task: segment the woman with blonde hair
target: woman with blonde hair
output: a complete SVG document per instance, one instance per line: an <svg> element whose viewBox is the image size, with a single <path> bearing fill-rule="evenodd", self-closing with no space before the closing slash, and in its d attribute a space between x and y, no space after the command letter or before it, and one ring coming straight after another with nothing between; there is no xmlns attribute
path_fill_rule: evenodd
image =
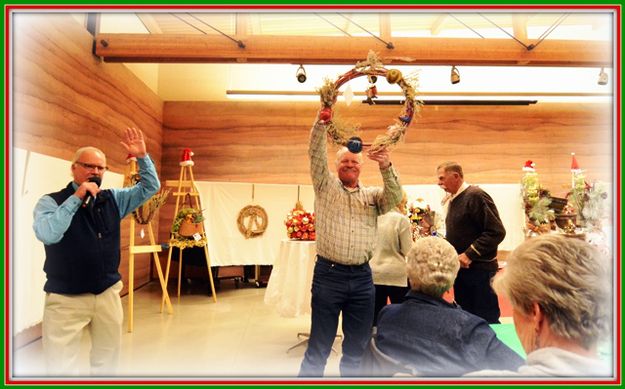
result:
<svg viewBox="0 0 625 389"><path fill-rule="evenodd" d="M496 276L493 286L498 293L503 293L510 300L515 328L527 356L526 364L513 372L479 371L473 375L493 375L510 374L528 376L584 376L611 375L611 368L598 357L597 345L610 331L612 321L611 308L612 288L610 264L608 258L602 255L595 247L584 241L558 234L550 234L531 238L516 248L507 260L507 266L502 274Z"/></svg>

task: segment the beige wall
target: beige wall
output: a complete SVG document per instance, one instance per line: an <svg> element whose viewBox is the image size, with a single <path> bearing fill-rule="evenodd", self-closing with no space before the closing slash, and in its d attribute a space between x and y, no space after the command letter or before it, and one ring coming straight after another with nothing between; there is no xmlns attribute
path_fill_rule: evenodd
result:
<svg viewBox="0 0 625 389"><path fill-rule="evenodd" d="M474 183L520 183L524 162L529 159L535 162L542 184L556 195L564 195L570 186L570 153L574 151L589 181L596 180L611 182L614 171L612 150L613 138L611 108L609 104L540 103L527 106L424 106L420 117L409 128L404 143L395 147L391 157L403 184L434 184L437 164L453 158L464 166L467 181ZM189 146L194 152L194 175L196 180L241 182L310 184L307 145L310 129L318 108L317 103L301 102L165 102L163 118L163 179L177 179L180 171L178 163L182 149ZM378 106L354 105L348 108L338 105L336 113L363 126L363 139L371 141L389 125L401 109L397 106ZM367 184L380 184L379 172L373 162L366 160L360 177ZM166 238L171 221L171 200L161 214L161 239Z"/></svg>

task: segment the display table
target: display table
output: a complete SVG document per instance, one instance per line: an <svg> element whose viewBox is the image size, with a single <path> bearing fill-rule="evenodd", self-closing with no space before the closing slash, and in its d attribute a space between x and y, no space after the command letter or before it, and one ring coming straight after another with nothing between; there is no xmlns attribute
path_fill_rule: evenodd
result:
<svg viewBox="0 0 625 389"><path fill-rule="evenodd" d="M265 304L274 305L280 316L285 317L294 317L311 312L311 291L316 252L316 246L315 241L294 241L285 239L281 241L278 256L275 261L267 286L264 299Z"/></svg>

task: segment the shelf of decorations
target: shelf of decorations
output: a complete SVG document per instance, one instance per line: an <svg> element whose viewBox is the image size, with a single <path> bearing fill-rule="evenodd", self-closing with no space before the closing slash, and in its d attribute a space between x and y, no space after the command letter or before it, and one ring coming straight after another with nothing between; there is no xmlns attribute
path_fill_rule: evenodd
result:
<svg viewBox="0 0 625 389"><path fill-rule="evenodd" d="M409 202L406 208L407 210L407 215L410 221L413 241L415 241L420 238L428 236L440 236L439 229L441 221L439 216L436 212L431 210L429 205L425 203L422 198L418 198L415 200Z"/></svg>
<svg viewBox="0 0 625 389"><path fill-rule="evenodd" d="M285 221L285 225L287 229L287 237L292 240L314 241L316 239L315 222L315 217L314 213L307 212L303 207L299 200L298 200L295 206L287 215Z"/></svg>
<svg viewBox="0 0 625 389"><path fill-rule="evenodd" d="M525 229L527 237L553 232L583 239L596 245L605 252L609 252L606 235L603 229L603 224L606 219L608 201L608 189L606 183L598 182L588 183L584 174L577 161L574 153L572 153L571 172L571 189L564 198L553 197L550 191L540 186L538 174L532 161L528 160L523 168L524 173L521 182L523 205L526 217L526 224Z"/></svg>

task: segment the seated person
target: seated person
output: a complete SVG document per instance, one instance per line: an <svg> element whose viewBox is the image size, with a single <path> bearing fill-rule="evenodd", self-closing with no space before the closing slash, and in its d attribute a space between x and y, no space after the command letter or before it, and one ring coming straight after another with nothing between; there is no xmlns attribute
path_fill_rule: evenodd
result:
<svg viewBox="0 0 625 389"><path fill-rule="evenodd" d="M426 237L416 241L407 255L407 272L411 289L403 303L386 305L379 314L377 332L367 352L374 354L376 347L385 357L368 356L362 367L363 375L389 376L398 372L403 373L407 371L420 376L460 376L466 373L481 369L516 369L524 363L523 359L514 351L501 342L485 320L461 309L458 305L445 301L441 296L452 287L459 268L458 256L452 245L442 238L436 237ZM401 367L394 371L381 371L379 364L372 369L369 361L378 359L395 360Z"/></svg>
<svg viewBox="0 0 625 389"><path fill-rule="evenodd" d="M529 239L515 249L508 258L506 270L494 278L494 287L497 292L506 295L511 303L516 332L527 355L526 364L514 371L479 371L470 375L570 376L610 376L612 372L610 365L598 358L597 345L603 335L608 334L612 322L611 309L612 289L610 263L595 247L581 240L558 234L548 234Z"/></svg>

